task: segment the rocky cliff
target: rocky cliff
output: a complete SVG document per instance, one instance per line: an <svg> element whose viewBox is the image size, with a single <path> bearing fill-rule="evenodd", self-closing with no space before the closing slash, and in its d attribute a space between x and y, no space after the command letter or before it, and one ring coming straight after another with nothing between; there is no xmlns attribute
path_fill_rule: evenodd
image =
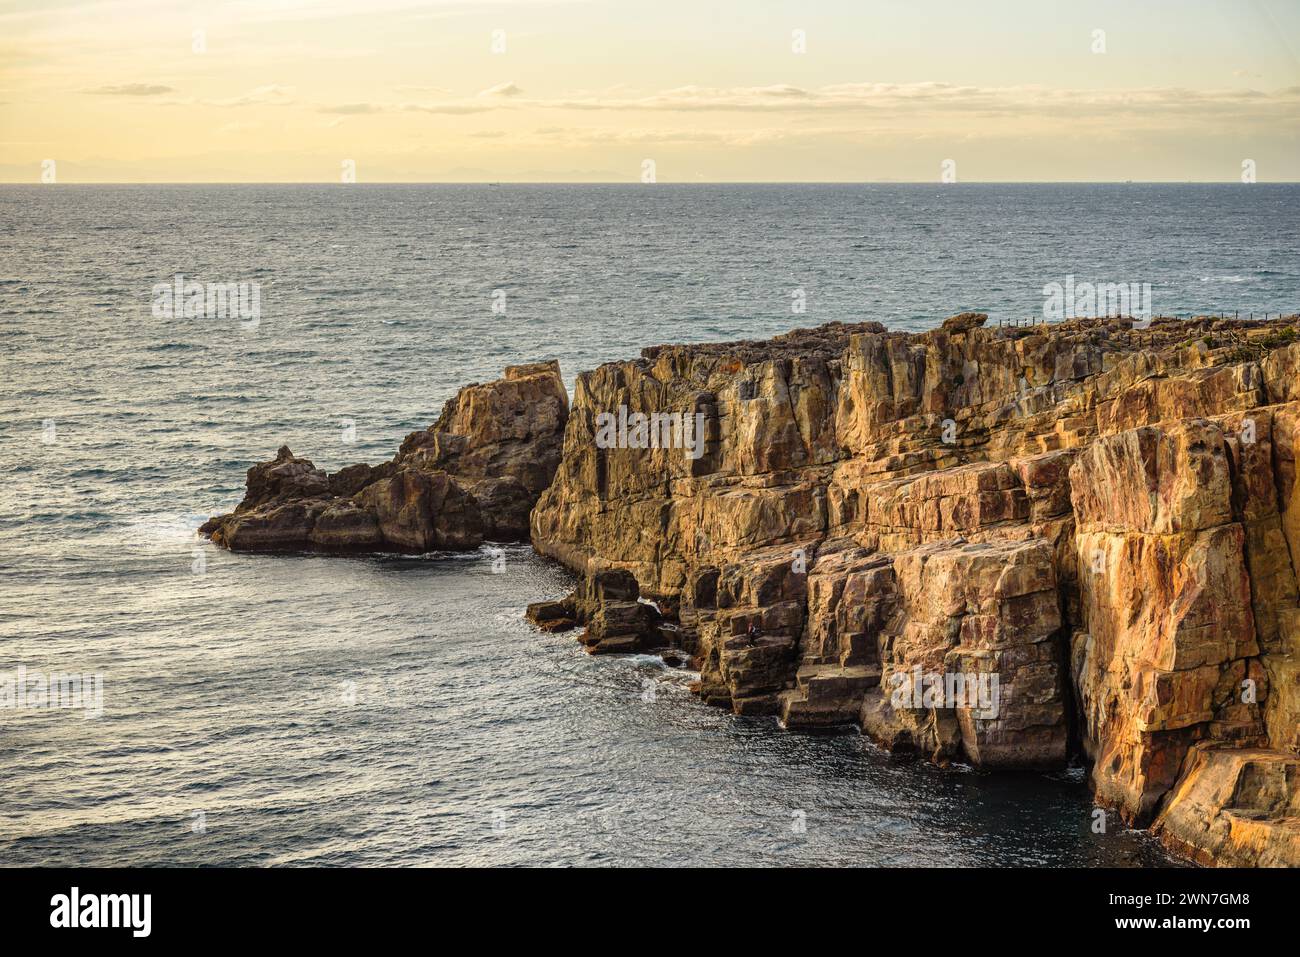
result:
<svg viewBox="0 0 1300 957"><path fill-rule="evenodd" d="M507 368L503 380L466 386L446 404L436 423L407 437L392 460L377 466L356 464L329 475L282 446L275 459L249 468L246 496L233 513L212 518L199 530L217 543L238 551L407 552L473 548L486 541L519 541L528 538L528 515L539 494L549 485L559 461L569 402L556 361Z"/></svg>
<svg viewBox="0 0 1300 957"><path fill-rule="evenodd" d="M774 715L791 730L854 725L890 749L987 768L1058 768L1079 754L1088 762L1096 800L1200 863L1300 866L1300 495L1296 494L1300 361L1294 322L1076 320L1061 325L995 328L968 312L925 334L892 333L877 323L820 326L761 342L658 347L578 376L571 409L554 362L510 368L502 381L465 387L430 428L410 435L391 462L327 474L287 450L248 471L248 494L236 511L203 526L216 543L243 550L422 551L525 538L581 576L573 596L529 606L529 618L548 631L574 630L592 654L668 649L694 657L702 700L743 714Z"/></svg>
<svg viewBox="0 0 1300 957"><path fill-rule="evenodd" d="M1098 801L1197 861L1226 864L1300 864L1300 497L1295 494L1297 433L1300 429L1300 349L1292 322L1095 320L1012 328L989 328L981 315L964 314L925 334L893 333L874 323L801 330L764 342L657 347L578 376L558 471L530 516L533 545L583 576L573 599L531 607L530 616L554 629L584 623L583 643L596 653L678 645L696 657L703 700L744 714L773 714L791 729L853 724L892 749L992 768L1052 768L1082 752ZM702 443L667 427L700 416ZM618 441L602 428L618 415Z"/></svg>

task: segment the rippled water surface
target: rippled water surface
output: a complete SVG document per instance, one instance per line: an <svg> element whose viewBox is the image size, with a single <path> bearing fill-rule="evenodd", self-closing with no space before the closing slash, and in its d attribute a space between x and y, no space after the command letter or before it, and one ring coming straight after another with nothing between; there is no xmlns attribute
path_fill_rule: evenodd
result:
<svg viewBox="0 0 1300 957"><path fill-rule="evenodd" d="M1152 281L1156 311L1296 309L1298 188L1265 186L468 187L0 187L0 668L104 674L104 715L0 709L0 863L133 864L1026 864L1166 864L1147 836L1112 827L1096 836L1082 775L993 775L893 761L856 735L802 736L705 707L684 690L690 675L647 657L590 659L569 636L539 636L519 618L526 603L567 591L568 574L515 546L498 575L486 554L340 559L230 555L194 539L196 522L239 501L246 468L285 442L326 469L387 458L405 433L428 425L460 384L494 378L508 362L558 356L566 376L657 342L757 337L823 321L875 319L917 330L963 308L1026 316L1042 308L1041 285L1055 280ZM254 329L226 319L154 319L150 289L178 273L203 282L260 281L262 318ZM790 315L793 289L806 291L807 313ZM492 313L493 290L504 290L505 315Z"/></svg>

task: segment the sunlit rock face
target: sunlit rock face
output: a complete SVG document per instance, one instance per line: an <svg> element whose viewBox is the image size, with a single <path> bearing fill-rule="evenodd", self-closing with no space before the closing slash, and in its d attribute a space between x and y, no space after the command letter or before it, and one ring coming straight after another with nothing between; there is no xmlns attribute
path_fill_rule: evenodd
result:
<svg viewBox="0 0 1300 957"><path fill-rule="evenodd" d="M1183 771L1154 827L1165 846L1204 865L1295 867L1300 856L1300 758L1295 753L1281 750L1231 746L1221 747L1207 741L1194 746L1188 754Z"/></svg>
<svg viewBox="0 0 1300 957"><path fill-rule="evenodd" d="M1231 462L1222 430L1210 421L1192 419L1166 425L1146 426L1100 439L1077 459L1071 470L1082 603L1074 676L1083 715L1083 744L1093 761L1093 780L1100 798L1119 807L1127 819L1146 824L1179 774L1190 745L1209 736L1262 744L1265 730L1258 702L1243 702L1244 681L1262 679L1242 525L1233 519Z"/></svg>
<svg viewBox="0 0 1300 957"><path fill-rule="evenodd" d="M430 428L408 435L393 459L376 467L359 463L329 475L283 446L274 460L250 468L246 496L233 513L211 519L200 531L235 551L418 552L475 548L485 541L504 542L527 539L529 512L558 466L569 403L556 361L507 368L504 379L462 387Z"/></svg>
<svg viewBox="0 0 1300 957"><path fill-rule="evenodd" d="M556 475L530 514L533 546L589 580L621 569L665 618L621 611L610 648L677 644L693 654L703 700L744 714L771 714L791 729L856 725L889 748L991 768L1059 768L1077 753L1089 761L1097 800L1138 824L1152 823L1169 846L1205 862L1296 865L1300 739L1300 498L1294 495L1300 408L1300 345L1292 345L1295 321L1156 320L1143 330L1126 320L1077 320L1057 325L999 328L966 313L925 334L892 333L875 323L802 329L769 341L648 348L640 358L579 374ZM598 442L601 421L620 408L628 414L702 416L698 444Z"/></svg>

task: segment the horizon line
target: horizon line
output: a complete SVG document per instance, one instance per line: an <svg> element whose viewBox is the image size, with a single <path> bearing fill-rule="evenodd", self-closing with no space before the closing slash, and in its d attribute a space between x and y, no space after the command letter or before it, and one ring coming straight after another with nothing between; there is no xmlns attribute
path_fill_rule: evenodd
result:
<svg viewBox="0 0 1300 957"><path fill-rule="evenodd" d="M845 185L868 186L879 185L920 186L1005 185L1212 185L1234 186L1271 185L1300 185L1300 180L1273 180L1244 183L1233 180L966 180L950 183L933 181L879 180L698 180L646 183L622 180L390 180L344 183L334 180L158 180L136 181L100 180L46 183L36 181L0 181L0 186L143 186L147 185L190 186L260 185L267 186L338 186L342 187L412 185L441 186L649 186Z"/></svg>

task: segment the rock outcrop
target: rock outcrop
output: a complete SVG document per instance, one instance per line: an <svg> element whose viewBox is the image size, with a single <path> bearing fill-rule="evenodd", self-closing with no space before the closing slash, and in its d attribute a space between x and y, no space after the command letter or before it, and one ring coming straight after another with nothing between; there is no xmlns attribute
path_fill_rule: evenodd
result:
<svg viewBox="0 0 1300 957"><path fill-rule="evenodd" d="M233 513L213 518L199 530L216 542L236 551L407 552L472 549L486 541L519 541L528 538L528 515L535 501L549 484L559 461L569 404L556 361L508 367L502 380L463 387L445 406L438 420L428 429L409 434L392 460L377 466L356 464L329 475L282 446L274 460L249 468L246 496Z"/></svg>
<svg viewBox="0 0 1300 957"><path fill-rule="evenodd" d="M579 640L590 654L635 653L671 647L676 643L675 629L663 625L661 613L653 603L641 600L639 586L634 576L624 569L603 569L582 579L574 593L558 602L541 602L528 605L526 616L541 629L548 632L567 631L578 625L586 625Z"/></svg>
<svg viewBox="0 0 1300 957"><path fill-rule="evenodd" d="M559 469L530 516L533 547L583 576L569 620L588 624L582 641L596 650L644 650L664 638L694 656L702 699L740 714L771 714L793 729L855 725L889 748L990 768L1060 768L1076 753L1088 760L1097 800L1196 860L1225 864L1300 864L1300 591L1300 498L1295 493L1300 360L1293 321L1156 320L1144 329L1123 318L997 329L978 314L961 314L925 334L893 333L874 323L802 329L766 342L648 347L637 360L609 364L578 376ZM673 416L700 421L701 443L597 441L601 420L615 413L633 422ZM614 615L575 609L620 570ZM657 623L628 608L643 593L665 611Z"/></svg>
<svg viewBox="0 0 1300 957"><path fill-rule="evenodd" d="M992 769L1057 768L1082 755L1098 802L1157 834L1173 850L1206 864L1300 866L1300 500L1300 352L1295 321L1098 319L1025 327L989 327L983 314L961 313L926 334L891 333L878 323L831 324L762 342L647 347L640 357L579 374L571 409L554 363L511 368L502 381L464 388L430 429L409 436L392 462L325 473L287 450L249 471L245 502L203 528L217 542L242 550L423 551L530 537L535 549L579 574L573 595L529 606L528 618L545 631L572 631L592 654L671 650L692 659L702 700L744 715L771 715L793 730L855 726L890 749Z"/></svg>
<svg viewBox="0 0 1300 957"><path fill-rule="evenodd" d="M1203 865L1296 867L1300 852L1300 756L1278 750L1214 746L1207 743L1195 745L1186 759L1185 769L1154 829L1167 847Z"/></svg>

